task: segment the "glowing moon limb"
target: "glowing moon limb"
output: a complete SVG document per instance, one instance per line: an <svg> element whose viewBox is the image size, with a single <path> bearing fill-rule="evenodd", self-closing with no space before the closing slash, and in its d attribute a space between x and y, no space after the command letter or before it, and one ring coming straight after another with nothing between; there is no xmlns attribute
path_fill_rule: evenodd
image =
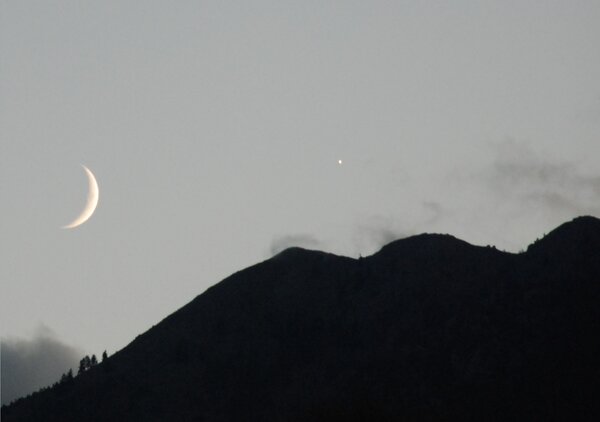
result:
<svg viewBox="0 0 600 422"><path fill-rule="evenodd" d="M93 214L97 206L99 198L99 190L98 185L96 179L91 171L85 166L81 165L86 173L88 180L88 192L87 201L85 207L78 217L73 221L67 225L66 225L61 228L65 229L69 229L77 227L86 222Z"/></svg>

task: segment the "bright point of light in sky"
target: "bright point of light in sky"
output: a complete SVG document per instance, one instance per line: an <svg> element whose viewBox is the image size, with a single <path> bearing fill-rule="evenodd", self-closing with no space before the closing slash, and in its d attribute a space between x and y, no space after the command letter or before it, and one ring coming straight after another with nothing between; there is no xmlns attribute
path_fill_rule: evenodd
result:
<svg viewBox="0 0 600 422"><path fill-rule="evenodd" d="M343 162L340 158L338 161L339 166L340 165L344 164L343 163Z"/></svg>

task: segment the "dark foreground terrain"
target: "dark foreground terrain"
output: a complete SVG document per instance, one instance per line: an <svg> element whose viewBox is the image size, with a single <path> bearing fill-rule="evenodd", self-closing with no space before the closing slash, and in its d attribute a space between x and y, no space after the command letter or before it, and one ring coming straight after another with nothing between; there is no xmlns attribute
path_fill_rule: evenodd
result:
<svg viewBox="0 0 600 422"><path fill-rule="evenodd" d="M2 421L374 421L493 421L600 420L600 219L583 217L564 224L520 254L508 254L489 247L477 247L447 235L422 235L392 242L373 256L357 260L294 247L224 280L140 336L121 351L73 379L2 408Z"/></svg>

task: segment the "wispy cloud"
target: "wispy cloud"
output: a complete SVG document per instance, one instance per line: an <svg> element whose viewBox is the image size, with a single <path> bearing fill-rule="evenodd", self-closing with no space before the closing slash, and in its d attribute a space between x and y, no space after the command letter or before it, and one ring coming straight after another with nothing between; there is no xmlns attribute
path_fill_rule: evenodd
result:
<svg viewBox="0 0 600 422"><path fill-rule="evenodd" d="M384 214L357 217L351 226L345 226L346 232L337 235L344 240L337 243L323 236L326 241L318 242L312 235L295 235L278 238L271 243L271 254L276 253L289 246L301 246L311 248L330 248L339 253L357 257L370 255L391 241L422 233L449 233L475 244L493 244L504 250L518 251L559 224L580 215L591 215L600 216L600 171L588 170L581 163L558 156L549 155L525 142L509 140L490 145L489 156L479 155L478 161L452 168L440 178L432 189L419 192L422 196L399 198L399 208Z"/></svg>
<svg viewBox="0 0 600 422"><path fill-rule="evenodd" d="M31 339L13 338L2 338L0 344L1 400L2 404L7 404L14 400L37 390L42 387L50 385L59 380L60 376L71 368L76 368L83 352L60 341L50 329L44 326L40 326L35 334Z"/></svg>
<svg viewBox="0 0 600 422"><path fill-rule="evenodd" d="M409 231L399 227L400 222L396 219L379 215L377 216L372 216L358 224L355 229L353 237L355 248L355 255L369 255L375 252L385 245L395 240L406 237L414 233L413 230Z"/></svg>
<svg viewBox="0 0 600 422"><path fill-rule="evenodd" d="M549 153L526 142L510 140L489 145L488 156L468 165L463 164L445 173L443 178L438 181L437 192L428 192L421 204L421 213L413 215L412 222L417 232L434 231L449 233L476 244L493 244L503 249L514 251L524 248L538 236L579 215L600 215L600 171L595 171L582 162Z"/></svg>
<svg viewBox="0 0 600 422"><path fill-rule="evenodd" d="M576 163L558 159L544 158L537 154L525 144L512 141L507 141L496 146L496 157L491 168L487 171L484 179L495 192L505 200L516 201L527 206L535 206L542 207L550 212L573 214L597 213L600 209L600 175L583 174Z"/></svg>
<svg viewBox="0 0 600 422"><path fill-rule="evenodd" d="M422 206L424 210L424 220L423 224L426 226L430 226L433 225L443 218L444 214L444 209L442 205L438 202L434 201L423 201Z"/></svg>
<svg viewBox="0 0 600 422"><path fill-rule="evenodd" d="M308 249L314 249L318 248L322 245L317 238L311 235L305 234L294 234L290 235L286 235L278 237L272 240L270 247L270 252L272 256L290 247L300 247Z"/></svg>

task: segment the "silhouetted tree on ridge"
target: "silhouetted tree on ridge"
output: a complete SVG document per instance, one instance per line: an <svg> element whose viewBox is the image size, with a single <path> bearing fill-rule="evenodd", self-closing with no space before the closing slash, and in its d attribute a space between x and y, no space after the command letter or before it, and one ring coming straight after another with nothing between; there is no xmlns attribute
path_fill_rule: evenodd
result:
<svg viewBox="0 0 600 422"><path fill-rule="evenodd" d="M94 353L91 358L87 355L83 358L80 361L78 372L78 375L88 370L92 367L97 365L99 363L98 362L96 357Z"/></svg>

